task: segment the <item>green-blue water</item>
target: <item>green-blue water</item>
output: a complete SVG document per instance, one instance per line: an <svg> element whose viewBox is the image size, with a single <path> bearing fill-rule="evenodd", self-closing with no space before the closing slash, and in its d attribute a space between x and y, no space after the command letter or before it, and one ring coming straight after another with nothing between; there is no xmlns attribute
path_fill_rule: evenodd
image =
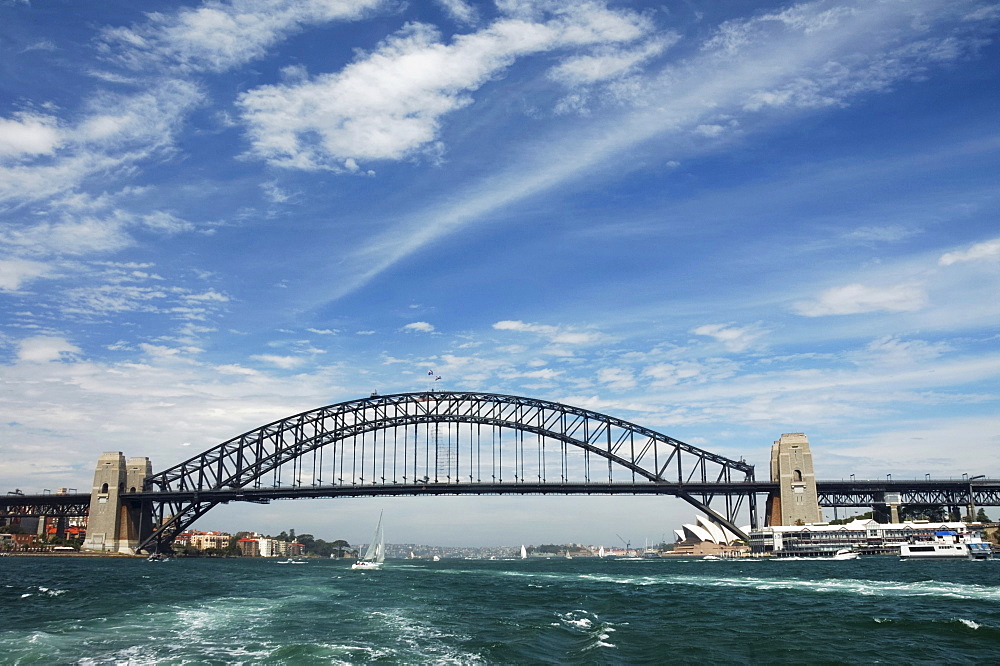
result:
<svg viewBox="0 0 1000 666"><path fill-rule="evenodd" d="M619 561L598 559L503 561L388 561L383 572L353 572L345 561L317 560L298 566L257 559L195 559L153 563L142 560L69 557L0 557L0 664L296 664L423 663L467 664L852 663L995 663L1000 647L1000 562L902 562L890 557L845 561Z"/></svg>

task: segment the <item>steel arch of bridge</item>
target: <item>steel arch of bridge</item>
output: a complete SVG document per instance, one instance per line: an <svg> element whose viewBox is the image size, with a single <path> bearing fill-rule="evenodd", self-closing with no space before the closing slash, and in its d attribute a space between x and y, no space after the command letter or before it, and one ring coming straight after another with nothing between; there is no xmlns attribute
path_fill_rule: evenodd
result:
<svg viewBox="0 0 1000 666"><path fill-rule="evenodd" d="M146 479L142 492L125 496L127 501L142 502L147 528L139 549L161 548L217 504L235 500L265 502L275 498L427 494L666 494L681 497L736 533L743 534L733 521L745 498L753 521L756 509L751 490L744 496L731 492L734 484L753 481L754 466L709 452L635 424L594 411L543 400L488 393L435 391L370 397L326 406L279 420L233 438ZM722 514L708 506L716 496L726 502ZM713 486L729 486L729 492L717 493Z"/></svg>

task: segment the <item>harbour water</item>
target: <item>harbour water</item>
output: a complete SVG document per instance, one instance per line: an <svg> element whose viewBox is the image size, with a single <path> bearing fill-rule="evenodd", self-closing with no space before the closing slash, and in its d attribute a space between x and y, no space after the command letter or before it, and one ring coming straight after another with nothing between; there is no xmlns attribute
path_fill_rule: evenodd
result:
<svg viewBox="0 0 1000 666"><path fill-rule="evenodd" d="M605 664L720 663L756 664L833 663L855 664L978 663L995 661L1000 645L1000 562L903 562L893 557L863 558L855 561L667 560L632 561L588 559L389 561L381 572L350 572L348 561L312 560L306 565L290 566L263 559L180 559L154 564L143 559L68 557L0 557L0 664Z"/></svg>

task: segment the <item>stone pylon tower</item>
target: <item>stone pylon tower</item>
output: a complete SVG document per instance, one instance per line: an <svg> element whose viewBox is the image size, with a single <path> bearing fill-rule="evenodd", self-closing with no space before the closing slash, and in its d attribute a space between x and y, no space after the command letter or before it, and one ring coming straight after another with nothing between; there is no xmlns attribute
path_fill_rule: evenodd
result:
<svg viewBox="0 0 1000 666"><path fill-rule="evenodd" d="M99 457L95 473L87 525L87 535L82 548L96 551L133 553L141 535L142 519L141 508L127 505L121 499L121 493L142 491L144 478L153 472L149 458L132 458L127 461L121 452L106 452Z"/></svg>
<svg viewBox="0 0 1000 666"><path fill-rule="evenodd" d="M119 525L121 509L120 493L125 491L126 475L125 458L121 452L106 452L99 457L95 473L87 525L87 534L82 548L97 551L110 551L117 552L119 548Z"/></svg>
<svg viewBox="0 0 1000 666"><path fill-rule="evenodd" d="M125 553L134 553L139 544L141 538L147 535L140 533L151 528L151 515L144 516L142 506L128 506L123 503L120 510L119 529L119 551ZM144 457L128 458L126 465L126 486L127 492L141 492L143 488L143 480L152 474L152 466L149 458Z"/></svg>
<svg viewBox="0 0 1000 666"><path fill-rule="evenodd" d="M807 437L802 433L785 433L774 443L771 452L771 481L779 483L779 492L768 499L766 525L791 525L823 522L823 514L819 506L812 458Z"/></svg>

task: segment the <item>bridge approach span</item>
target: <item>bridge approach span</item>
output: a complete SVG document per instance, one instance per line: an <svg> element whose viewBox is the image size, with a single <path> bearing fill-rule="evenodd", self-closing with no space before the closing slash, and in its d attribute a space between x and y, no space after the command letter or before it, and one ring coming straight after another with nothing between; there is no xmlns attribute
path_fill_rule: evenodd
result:
<svg viewBox="0 0 1000 666"><path fill-rule="evenodd" d="M218 503L230 501L268 501L273 498L424 494L558 494L653 493L679 496L737 533L743 534L733 521L746 498L751 512L756 512L750 486L745 495L733 492L717 493L718 487L753 481L753 465L711 453L644 427L594 411L538 399L488 393L434 391L369 397L314 409L251 430L145 479L141 492L122 494L123 502L141 506L140 549L152 550L164 546ZM710 505L714 498L726 504L716 511Z"/></svg>

